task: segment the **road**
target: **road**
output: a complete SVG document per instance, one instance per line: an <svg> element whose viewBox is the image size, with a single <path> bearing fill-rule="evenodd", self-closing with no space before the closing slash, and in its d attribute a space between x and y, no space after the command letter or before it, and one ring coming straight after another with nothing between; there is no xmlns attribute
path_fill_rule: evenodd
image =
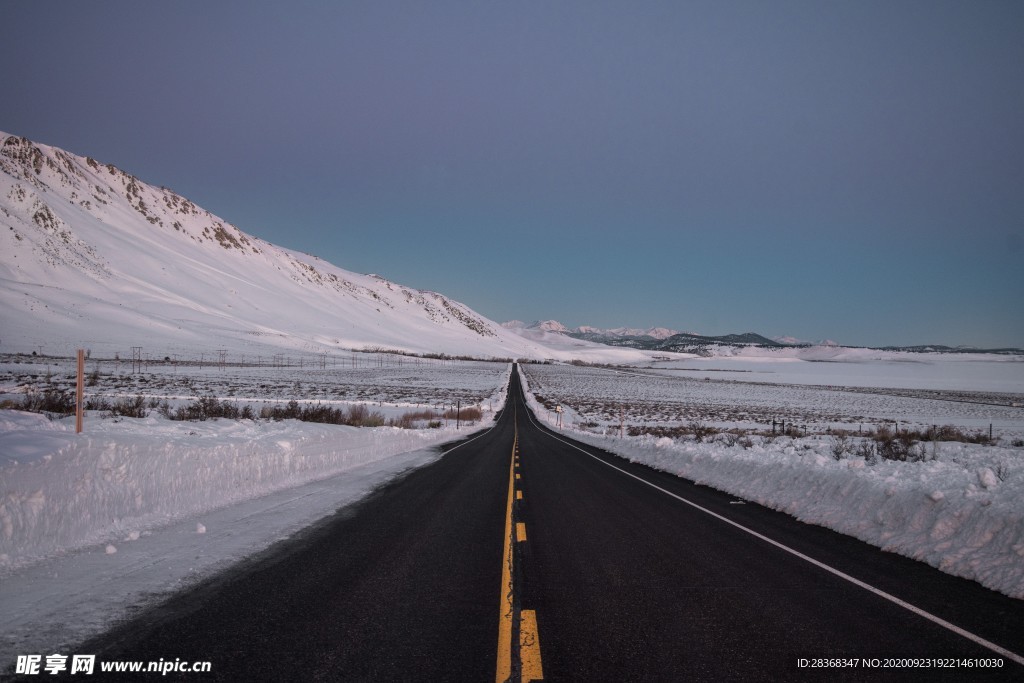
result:
<svg viewBox="0 0 1024 683"><path fill-rule="evenodd" d="M550 680L888 680L896 678L1022 680L1024 604L936 570L776 512L597 451L538 425L527 409L514 372L508 404L494 427L448 448L446 456L379 489L366 499L186 594L181 594L77 651L100 653L99 660L210 661L212 670L189 680L413 680L417 681ZM908 658L935 658L958 668L872 669L871 664L910 664ZM847 658L856 668L810 668L822 658ZM980 660L1001 660L1001 668L977 668Z"/></svg>

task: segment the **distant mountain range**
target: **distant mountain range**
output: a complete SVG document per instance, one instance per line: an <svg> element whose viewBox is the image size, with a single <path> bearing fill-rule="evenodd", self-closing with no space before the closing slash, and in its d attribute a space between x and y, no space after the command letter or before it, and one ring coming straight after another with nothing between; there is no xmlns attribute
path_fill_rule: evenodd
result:
<svg viewBox="0 0 1024 683"><path fill-rule="evenodd" d="M514 320L502 323L502 326L509 329L521 329L560 333L577 338L586 338L591 335L595 338L642 338L646 337L662 340L678 334L686 333L662 327L642 328L631 328L623 327L608 329L601 329L589 326L583 326L571 329L556 320L536 321L530 323Z"/></svg>
<svg viewBox="0 0 1024 683"><path fill-rule="evenodd" d="M844 347L833 340L809 342L790 337L769 338L753 332L712 336L674 330L662 327L642 328L621 328L602 329L590 326L570 328L555 320L545 320L527 324L520 321L511 321L501 324L508 329L531 330L560 334L573 338L612 346L651 351L686 353L705 356L718 355L724 348L753 347L768 349L821 347ZM1015 348L983 349L965 346L955 347L940 345L916 345L912 346L898 346L872 347L877 350L919 353L987 353L1024 355L1024 350Z"/></svg>

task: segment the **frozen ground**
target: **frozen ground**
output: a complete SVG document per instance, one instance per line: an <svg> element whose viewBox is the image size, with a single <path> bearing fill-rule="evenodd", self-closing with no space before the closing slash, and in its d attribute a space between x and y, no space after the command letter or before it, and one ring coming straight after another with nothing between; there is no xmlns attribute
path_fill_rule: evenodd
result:
<svg viewBox="0 0 1024 683"><path fill-rule="evenodd" d="M382 353L353 353L331 356L305 354L262 356L227 353L223 364L217 354L201 356L197 353L163 361L163 357L133 363L132 358L90 358L86 363L86 399L114 399L138 396L176 406L206 395L254 407L256 413L266 403L283 403L293 399L341 406L363 404L382 412L387 416L420 408L443 409L460 401L464 408L473 404L487 412L494 389L508 371L508 363L429 359ZM36 357L10 354L0 357L0 400L17 401L27 392L51 389L72 391L76 380L76 364L73 358Z"/></svg>
<svg viewBox="0 0 1024 683"><path fill-rule="evenodd" d="M948 401L769 384L743 384L720 380L684 379L592 368L522 365L527 386L551 405L563 405L563 427L572 437L626 457L788 513L804 521L828 527L980 583L1011 596L1024 598L1024 409ZM914 444L917 461L896 461L858 455L860 445L871 445L868 437L850 436L845 449L839 449L841 436L811 431L810 436L773 436L762 419L777 414L799 416L824 428L867 415L877 420L899 418L927 424L997 425L996 445L936 441ZM752 431L695 437L619 436L617 405L633 406L622 410L627 427L647 420L709 418L733 428L749 423ZM556 414L529 395L532 406L542 420L555 425ZM971 383L960 377L957 387L966 392ZM983 379L977 385L984 394L992 394Z"/></svg>
<svg viewBox="0 0 1024 683"><path fill-rule="evenodd" d="M870 364L805 362L733 361L719 359L707 362L715 367L693 372L678 369L690 362L631 369L557 365L524 365L535 393L547 401L563 405L568 422L601 431L621 426L679 426L697 422L721 428L771 430L772 421L793 423L811 432L835 429L866 430L882 424L922 427L947 424L986 432L991 424L994 434L1010 440L1024 436L1024 363L1011 361L937 362L917 365L913 382L905 382L904 361L876 361ZM802 377L802 383L779 381L780 375L739 371L746 365L776 367L783 378ZM874 383L867 386L854 384L858 368Z"/></svg>
<svg viewBox="0 0 1024 683"><path fill-rule="evenodd" d="M393 395L400 386L418 398L436 400L428 385L446 395L475 396L485 410L483 422L457 429L454 422L436 429L365 428L267 420L171 421L154 413L145 418L87 418L85 434L75 436L73 417L52 421L41 415L0 409L0 672L19 654L39 654L82 640L136 608L248 556L368 493L372 488L410 468L430 462L440 456L437 445L486 428L503 403L510 366L491 362L423 366L403 380L397 368L378 368L362 385ZM209 386L226 386L211 375ZM398 410L401 406L384 404L383 410Z"/></svg>
<svg viewBox="0 0 1024 683"><path fill-rule="evenodd" d="M662 374L677 376L730 378L742 381L858 387L877 387L952 391L959 390L1024 393L1024 357L1011 355L914 353L838 347L813 347L801 349L759 350L759 355L702 358L698 357L640 364Z"/></svg>
<svg viewBox="0 0 1024 683"><path fill-rule="evenodd" d="M75 435L73 417L50 421L42 415L0 410L0 473L4 482L0 507L0 567L20 567L59 552L150 529L173 519L333 475L353 467L452 438L454 422L437 429L366 428L267 420L170 421L154 410L143 418L104 417L104 411L92 411L86 417L84 434ZM329 400L323 395L342 396L373 404L374 410L395 413L417 407L480 406L487 421L501 402L511 366L502 363L456 362L390 367L332 369L270 368L209 368L180 375L145 372L108 375L88 392L88 396L141 395L148 399L172 396L177 402L189 401L188 395L168 394L183 377L193 393L243 403L304 395L318 401ZM16 401L19 392L37 389L28 371L2 390ZM57 365L42 382L57 387L72 380Z"/></svg>

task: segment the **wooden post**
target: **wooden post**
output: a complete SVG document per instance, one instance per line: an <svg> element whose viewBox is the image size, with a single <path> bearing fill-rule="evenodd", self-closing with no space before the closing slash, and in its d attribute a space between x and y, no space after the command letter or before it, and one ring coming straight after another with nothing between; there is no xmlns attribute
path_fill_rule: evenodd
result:
<svg viewBox="0 0 1024 683"><path fill-rule="evenodd" d="M84 380L85 354L84 349L77 349L77 373L76 396L76 434L81 433L83 429L84 388Z"/></svg>

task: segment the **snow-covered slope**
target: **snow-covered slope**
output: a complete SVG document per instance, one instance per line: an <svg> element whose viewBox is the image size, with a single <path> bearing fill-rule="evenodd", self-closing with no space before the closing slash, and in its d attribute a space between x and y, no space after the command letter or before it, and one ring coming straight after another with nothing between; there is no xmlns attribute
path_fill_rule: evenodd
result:
<svg viewBox="0 0 1024 683"><path fill-rule="evenodd" d="M663 340L680 333L679 331L669 329L662 327L654 327L645 329L620 327L606 330L603 330L603 333L610 336L629 337L650 337L656 339ZM581 327L578 332L584 331Z"/></svg>
<svg viewBox="0 0 1024 683"><path fill-rule="evenodd" d="M565 333L569 332L569 329L559 322L555 320L548 320L544 321L536 321L527 326L528 329L546 332Z"/></svg>
<svg viewBox="0 0 1024 683"><path fill-rule="evenodd" d="M144 346L146 353L163 354L219 349L257 353L379 348L488 357L560 357L554 352L513 333L442 294L408 288L376 276L351 273L310 255L291 251L254 238L170 190L149 185L118 168L0 132L0 348L7 351L64 353L81 346L97 352L129 353L132 346Z"/></svg>
<svg viewBox="0 0 1024 683"><path fill-rule="evenodd" d="M825 339L813 342L801 339L791 336L780 336L778 337L773 337L772 340L778 343L788 345L815 346L840 346L839 342L829 339Z"/></svg>

